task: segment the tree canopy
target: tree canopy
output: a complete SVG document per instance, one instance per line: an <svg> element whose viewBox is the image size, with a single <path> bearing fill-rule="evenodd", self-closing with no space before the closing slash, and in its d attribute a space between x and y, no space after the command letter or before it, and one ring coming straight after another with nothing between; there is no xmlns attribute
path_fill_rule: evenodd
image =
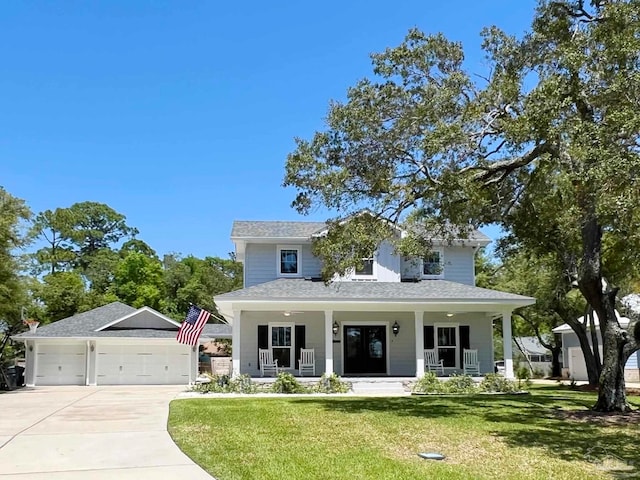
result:
<svg viewBox="0 0 640 480"><path fill-rule="evenodd" d="M439 34L429 35L413 28L399 46L372 55L373 76L362 80L348 90L346 102L331 102L326 120L328 127L309 140L297 139L297 148L288 156L284 184L299 190L292 206L303 214L320 205L336 211L339 218L350 218L364 207L372 213L371 220L422 226L444 237L454 224L466 228L495 223L508 233L508 245L544 255L552 255L561 272L574 278L583 296L598 314L604 339L605 359L597 408L601 410L627 410L622 365L640 343L620 328L614 312L617 291L604 279L624 276L624 265L635 269L640 263L640 110L640 1L610 0L601 1L557 0L538 2L530 32L518 39L491 25L481 33L488 70L479 73L465 70L463 46ZM360 229L354 238L344 227L333 235L332 258L350 258L354 243L376 243L387 234L384 229ZM346 262L332 261L339 269L355 265L356 258ZM407 239L399 243L399 249L407 248Z"/></svg>

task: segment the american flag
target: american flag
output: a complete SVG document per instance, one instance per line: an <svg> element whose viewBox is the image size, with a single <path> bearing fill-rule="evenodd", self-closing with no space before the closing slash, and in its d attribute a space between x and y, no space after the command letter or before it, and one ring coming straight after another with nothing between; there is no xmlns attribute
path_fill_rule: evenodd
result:
<svg viewBox="0 0 640 480"><path fill-rule="evenodd" d="M193 346L197 344L201 333L211 314L207 311L200 308L194 305L191 305L185 319L181 325L177 337L177 341L180 343L187 344Z"/></svg>

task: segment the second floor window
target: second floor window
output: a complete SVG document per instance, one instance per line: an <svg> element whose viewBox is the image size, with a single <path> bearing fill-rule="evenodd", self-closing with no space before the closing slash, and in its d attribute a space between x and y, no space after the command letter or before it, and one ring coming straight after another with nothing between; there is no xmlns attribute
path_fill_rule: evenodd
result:
<svg viewBox="0 0 640 480"><path fill-rule="evenodd" d="M367 258L363 258L362 261L362 267L358 268L355 269L355 274L357 275L368 276L372 276L373 274L373 267L374 259L371 257Z"/></svg>
<svg viewBox="0 0 640 480"><path fill-rule="evenodd" d="M300 274L300 249L293 247L282 247L278 249L278 267L280 275L291 276L295 276Z"/></svg>
<svg viewBox="0 0 640 480"><path fill-rule="evenodd" d="M424 277L434 277L441 276L443 272L442 263L442 253L436 250L429 253L423 260L423 269L422 273Z"/></svg>

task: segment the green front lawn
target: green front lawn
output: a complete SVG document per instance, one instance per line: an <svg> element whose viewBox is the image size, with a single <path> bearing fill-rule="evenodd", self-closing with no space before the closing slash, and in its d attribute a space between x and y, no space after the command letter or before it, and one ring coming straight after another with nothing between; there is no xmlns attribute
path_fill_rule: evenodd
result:
<svg viewBox="0 0 640 480"><path fill-rule="evenodd" d="M519 396L485 395L450 397L355 397L203 398L176 400L171 405L168 430L182 450L205 469L220 480L244 479L468 479L553 479L640 478L640 416L599 419L582 415L595 400L595 395L548 387L536 387L532 394ZM416 455L420 452L440 452L448 457L443 461L423 460ZM635 407L640 406L639 397L631 397ZM569 415L567 411L575 411L579 415Z"/></svg>

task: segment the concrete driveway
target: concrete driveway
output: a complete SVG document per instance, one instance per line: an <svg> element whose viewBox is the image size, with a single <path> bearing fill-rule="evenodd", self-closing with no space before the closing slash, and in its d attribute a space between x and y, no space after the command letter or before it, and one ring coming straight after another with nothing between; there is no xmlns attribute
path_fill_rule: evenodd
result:
<svg viewBox="0 0 640 480"><path fill-rule="evenodd" d="M49 480L76 479L173 480L177 478L188 478L192 480L212 480L210 476L179 450L167 433L168 404L184 387L168 386L129 386L125 387L40 387L0 393L0 480L45 479Z"/></svg>

